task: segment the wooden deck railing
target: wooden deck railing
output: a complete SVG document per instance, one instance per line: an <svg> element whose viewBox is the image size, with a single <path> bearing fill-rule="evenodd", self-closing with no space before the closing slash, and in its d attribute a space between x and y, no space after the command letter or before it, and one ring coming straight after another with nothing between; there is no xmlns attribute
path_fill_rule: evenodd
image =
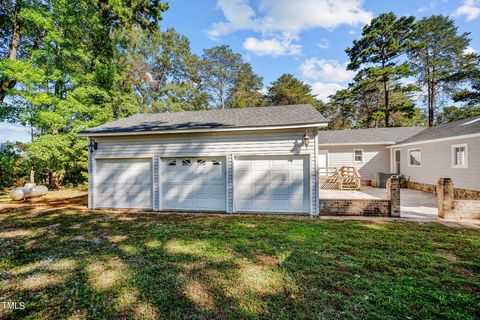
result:
<svg viewBox="0 0 480 320"><path fill-rule="evenodd" d="M320 176L321 188L328 189L351 190L359 190L361 185L361 176L356 168L352 166L343 166L339 168L332 167L324 168L320 168L319 172Z"/></svg>

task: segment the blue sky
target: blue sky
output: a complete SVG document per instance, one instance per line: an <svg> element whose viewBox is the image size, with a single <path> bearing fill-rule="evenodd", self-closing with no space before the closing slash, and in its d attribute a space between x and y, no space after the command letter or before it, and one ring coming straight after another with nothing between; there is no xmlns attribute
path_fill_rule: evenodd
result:
<svg viewBox="0 0 480 320"><path fill-rule="evenodd" d="M430 1L398 0L385 1L375 0L299 0L295 1L289 0L170 0L170 10L164 13L164 19L161 23L162 30L171 27L190 38L193 53L201 54L203 49L222 44L227 44L251 63L255 72L264 78L265 87L283 73L291 73L310 84L319 98L324 99L337 90L347 86L354 73L345 70L347 58L344 50L360 35L363 26L380 13L393 11L397 16L412 15L418 18L435 14L448 15L455 19L460 32L470 32L472 40L469 50L480 52L480 0L434 0ZM28 131L18 127L0 123L0 141L19 139L28 142Z"/></svg>

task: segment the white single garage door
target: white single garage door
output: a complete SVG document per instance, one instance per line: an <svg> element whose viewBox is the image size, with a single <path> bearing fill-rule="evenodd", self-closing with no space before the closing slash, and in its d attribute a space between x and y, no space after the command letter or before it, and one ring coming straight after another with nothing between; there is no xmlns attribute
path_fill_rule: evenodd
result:
<svg viewBox="0 0 480 320"><path fill-rule="evenodd" d="M236 211L255 212L275 212L304 213L309 212L309 206L308 161L306 157L294 156L270 156L268 157L242 157L235 160L235 170L234 187L235 193Z"/></svg>
<svg viewBox="0 0 480 320"><path fill-rule="evenodd" d="M97 159L95 182L95 201L96 207L115 208L135 208L152 209L152 176L151 159Z"/></svg>
<svg viewBox="0 0 480 320"><path fill-rule="evenodd" d="M197 157L195 158L166 158L162 159L162 209L167 210L195 210L218 211L226 211L226 189L225 158L219 158Z"/></svg>

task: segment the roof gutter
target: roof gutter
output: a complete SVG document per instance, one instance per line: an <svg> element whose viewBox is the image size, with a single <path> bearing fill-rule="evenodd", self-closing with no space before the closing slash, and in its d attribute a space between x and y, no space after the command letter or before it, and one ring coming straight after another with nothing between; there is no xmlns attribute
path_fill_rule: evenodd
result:
<svg viewBox="0 0 480 320"><path fill-rule="evenodd" d="M385 141L383 142L362 142L336 143L320 143L317 145L322 146L339 146L358 145L390 145L396 143L393 141Z"/></svg>
<svg viewBox="0 0 480 320"><path fill-rule="evenodd" d="M168 134L191 133L216 132L240 131L265 130L287 129L304 128L313 128L324 127L328 125L328 123L322 123L301 124L278 126L270 126L258 127L259 126L248 127L217 128L194 129L172 130L155 130L149 131L127 132L79 132L77 135L81 137L91 137L114 136L128 136L145 135Z"/></svg>
<svg viewBox="0 0 480 320"><path fill-rule="evenodd" d="M387 146L387 148L393 148L407 146L422 144L435 142L450 141L461 139L466 139L471 138L480 137L480 133L474 133L476 134L461 135L452 137L448 137L435 139L429 139L418 141L407 143L400 143L395 145Z"/></svg>

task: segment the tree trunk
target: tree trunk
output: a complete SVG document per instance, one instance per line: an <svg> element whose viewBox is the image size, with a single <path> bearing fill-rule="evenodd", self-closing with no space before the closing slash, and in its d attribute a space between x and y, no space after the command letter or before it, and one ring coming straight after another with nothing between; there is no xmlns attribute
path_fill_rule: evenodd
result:
<svg viewBox="0 0 480 320"><path fill-rule="evenodd" d="M20 42L20 24L18 19L21 6L20 0L16 0L12 25L12 37L10 45L9 56L9 60L13 61L17 59L17 53ZM3 103L9 89L11 89L15 86L16 82L14 79L8 79L2 78L4 79L0 79L0 103Z"/></svg>
<svg viewBox="0 0 480 320"><path fill-rule="evenodd" d="M434 81L432 78L431 85L431 95L429 109L429 127L432 127L434 124L434 120L435 102L435 86Z"/></svg>
<svg viewBox="0 0 480 320"><path fill-rule="evenodd" d="M34 168L35 167L31 166L30 171L30 183L34 183L35 181L35 173Z"/></svg>
<svg viewBox="0 0 480 320"><path fill-rule="evenodd" d="M389 111L390 113L389 106L389 100L388 83L387 85L388 79L384 79L384 97L385 121L385 127L389 127L389 118L390 116Z"/></svg>

